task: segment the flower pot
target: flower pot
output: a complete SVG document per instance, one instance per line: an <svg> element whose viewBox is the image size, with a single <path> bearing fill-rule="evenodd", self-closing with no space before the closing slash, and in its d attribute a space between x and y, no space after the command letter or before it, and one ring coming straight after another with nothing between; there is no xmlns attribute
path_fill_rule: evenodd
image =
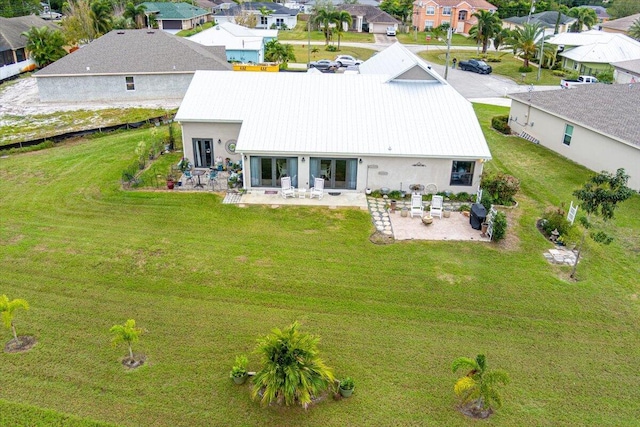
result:
<svg viewBox="0 0 640 427"><path fill-rule="evenodd" d="M368 195L370 195L372 192L371 188L366 188L365 190L365 194Z"/></svg>
<svg viewBox="0 0 640 427"><path fill-rule="evenodd" d="M245 373L243 376L239 377L232 377L235 384L236 384L240 385L245 383L248 376L249 375Z"/></svg>
<svg viewBox="0 0 640 427"><path fill-rule="evenodd" d="M395 212L397 204L397 201L395 200L391 200L390 203L390 207L392 212Z"/></svg>
<svg viewBox="0 0 640 427"><path fill-rule="evenodd" d="M353 393L354 389L347 389L339 388L339 391L342 397L346 398L350 397Z"/></svg>
<svg viewBox="0 0 640 427"><path fill-rule="evenodd" d="M449 218L451 214L451 211L449 210L444 210L443 213L443 217L445 218Z"/></svg>
<svg viewBox="0 0 640 427"><path fill-rule="evenodd" d="M433 223L433 217L429 216L424 216L422 219L423 224L425 225L429 225Z"/></svg>
<svg viewBox="0 0 640 427"><path fill-rule="evenodd" d="M167 188L171 190L172 189L174 189L175 183L173 180L167 180Z"/></svg>
<svg viewBox="0 0 640 427"><path fill-rule="evenodd" d="M481 234L482 236L486 236L486 233L488 229L488 223L482 223L481 226Z"/></svg>
<svg viewBox="0 0 640 427"><path fill-rule="evenodd" d="M405 208L402 208L401 212L401 216L404 217L408 217L408 210L405 206Z"/></svg>

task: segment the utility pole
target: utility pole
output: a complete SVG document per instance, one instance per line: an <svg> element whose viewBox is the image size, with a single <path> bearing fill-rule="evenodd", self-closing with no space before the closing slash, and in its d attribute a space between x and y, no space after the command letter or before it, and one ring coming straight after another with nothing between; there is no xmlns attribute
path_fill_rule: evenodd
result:
<svg viewBox="0 0 640 427"><path fill-rule="evenodd" d="M544 47L545 31L543 26L542 32L542 36L540 54L540 58L538 70L537 75L537 80L538 82L541 78L541 72L544 60Z"/></svg>
<svg viewBox="0 0 640 427"><path fill-rule="evenodd" d="M308 16L308 29L307 27L308 33L308 56L307 69L311 68L310 67L311 51L311 44L310 46L311 40L311 20L312 16L310 13Z"/></svg>
<svg viewBox="0 0 640 427"><path fill-rule="evenodd" d="M453 14L454 8L452 7L450 11L451 15L450 14L450 19L448 31L447 36L447 42L446 61L445 68L444 79L447 80L448 74L449 64L450 54L451 42L453 31Z"/></svg>
<svg viewBox="0 0 640 427"><path fill-rule="evenodd" d="M529 12L527 20L527 23L529 23L531 18L532 13L535 11L535 0L532 0L531 2L531 6Z"/></svg>

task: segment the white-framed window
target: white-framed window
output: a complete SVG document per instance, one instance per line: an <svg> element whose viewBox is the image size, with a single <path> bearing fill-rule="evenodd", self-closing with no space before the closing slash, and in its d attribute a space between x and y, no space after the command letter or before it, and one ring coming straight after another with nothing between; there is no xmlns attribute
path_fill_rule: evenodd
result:
<svg viewBox="0 0 640 427"><path fill-rule="evenodd" d="M450 16L452 11L452 8L448 6L444 7L443 6L443 10L442 15L446 16Z"/></svg>
<svg viewBox="0 0 640 427"><path fill-rule="evenodd" d="M427 6L426 9L426 15L435 15L435 7L433 6Z"/></svg>
<svg viewBox="0 0 640 427"><path fill-rule="evenodd" d="M567 145L568 146L570 145L574 128L572 125L565 124L565 129L564 133L563 144Z"/></svg>
<svg viewBox="0 0 640 427"><path fill-rule="evenodd" d="M432 20L426 20L425 23L425 31L431 31L433 29L434 25L434 21Z"/></svg>
<svg viewBox="0 0 640 427"><path fill-rule="evenodd" d="M260 19L260 24L264 26L266 26L268 23L268 17L264 16L261 16Z"/></svg>
<svg viewBox="0 0 640 427"><path fill-rule="evenodd" d="M129 91L134 91L135 89L134 77L132 76L128 76L126 77L125 78L126 86L126 90Z"/></svg>

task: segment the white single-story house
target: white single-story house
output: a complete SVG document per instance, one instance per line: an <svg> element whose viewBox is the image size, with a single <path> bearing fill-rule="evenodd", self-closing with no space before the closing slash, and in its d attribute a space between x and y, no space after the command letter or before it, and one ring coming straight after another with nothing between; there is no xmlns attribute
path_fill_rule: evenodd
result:
<svg viewBox="0 0 640 427"><path fill-rule="evenodd" d="M623 167L630 176L629 187L640 190L640 121L637 116L640 109L640 83L607 85L603 84L582 85L572 89L513 94L509 95L512 100L509 124L513 132L528 140L542 145L596 172L604 171L614 172Z"/></svg>
<svg viewBox="0 0 640 427"><path fill-rule="evenodd" d="M592 75L599 71L611 70L611 63L636 59L640 59L640 42L622 34L604 32L596 30L592 30L579 33L563 33L549 39L547 43L558 46L559 55L562 59L562 68L576 70L581 74Z"/></svg>
<svg viewBox="0 0 640 427"><path fill-rule="evenodd" d="M293 29L297 24L298 9L290 9L278 3L246 2L242 2L239 4L228 2L214 7L214 16L216 23L220 24L226 22L236 23L235 17L243 13L256 15L257 21L256 28L261 29L285 29L283 28ZM262 11L269 11L263 15Z"/></svg>
<svg viewBox="0 0 640 427"><path fill-rule="evenodd" d="M474 193L477 189L484 162L492 157L471 104L423 61L397 42L360 65L360 74L286 73L248 73L197 71L176 116L182 127L184 154L199 169L213 166L217 157L243 162L244 189L271 190L280 188L282 176L291 176L294 186L301 188L313 186L314 178L324 178L326 190L364 193L366 188L408 189L411 184L418 184L445 191Z"/></svg>
<svg viewBox="0 0 640 427"><path fill-rule="evenodd" d="M196 70L231 70L231 65L227 62L224 47L216 46L207 47L160 30L114 30L100 38L53 63L34 74L37 81L40 100L46 102L103 101L131 101L161 99L182 99Z"/></svg>
<svg viewBox="0 0 640 427"><path fill-rule="evenodd" d="M269 41L277 37L278 30L252 29L229 22L224 22L206 30L200 32L188 38L189 40L205 46L224 46L226 51L227 61L247 63L251 62L256 63L264 62L265 44Z"/></svg>
<svg viewBox="0 0 640 427"><path fill-rule="evenodd" d="M376 33L377 34L385 34L388 27L392 27L397 30L400 23L400 21L382 10L377 6L362 4L342 4L336 7L339 10L343 10L349 13L352 18L352 22L348 29L350 31Z"/></svg>

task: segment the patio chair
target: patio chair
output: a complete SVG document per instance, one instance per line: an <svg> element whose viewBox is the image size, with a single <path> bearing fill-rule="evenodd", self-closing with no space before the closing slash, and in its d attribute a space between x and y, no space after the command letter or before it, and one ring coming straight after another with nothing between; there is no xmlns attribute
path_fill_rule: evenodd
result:
<svg viewBox="0 0 640 427"><path fill-rule="evenodd" d="M324 191L324 179L322 178L315 178L314 181L314 186L310 189L310 193L309 194L311 199L315 196L319 198L317 199L322 199Z"/></svg>
<svg viewBox="0 0 640 427"><path fill-rule="evenodd" d="M442 218L443 206L443 196L435 195L433 195L430 207L430 213L432 217L439 216L437 217Z"/></svg>
<svg viewBox="0 0 640 427"><path fill-rule="evenodd" d="M217 185L217 181L218 171L213 169L210 169L208 176L209 181L208 182L212 189L213 190L215 190Z"/></svg>
<svg viewBox="0 0 640 427"><path fill-rule="evenodd" d="M411 206L410 213L412 219L416 215L421 218L423 216L424 212L424 208L423 204L422 195L418 194L413 194L411 200Z"/></svg>
<svg viewBox="0 0 640 427"><path fill-rule="evenodd" d="M281 193L282 197L286 199L288 197L295 197L295 188L292 186L291 181L291 177L281 177Z"/></svg>
<svg viewBox="0 0 640 427"><path fill-rule="evenodd" d="M186 170L183 172L185 179L185 184L189 182L191 182L192 186L195 184L193 176L190 170Z"/></svg>

